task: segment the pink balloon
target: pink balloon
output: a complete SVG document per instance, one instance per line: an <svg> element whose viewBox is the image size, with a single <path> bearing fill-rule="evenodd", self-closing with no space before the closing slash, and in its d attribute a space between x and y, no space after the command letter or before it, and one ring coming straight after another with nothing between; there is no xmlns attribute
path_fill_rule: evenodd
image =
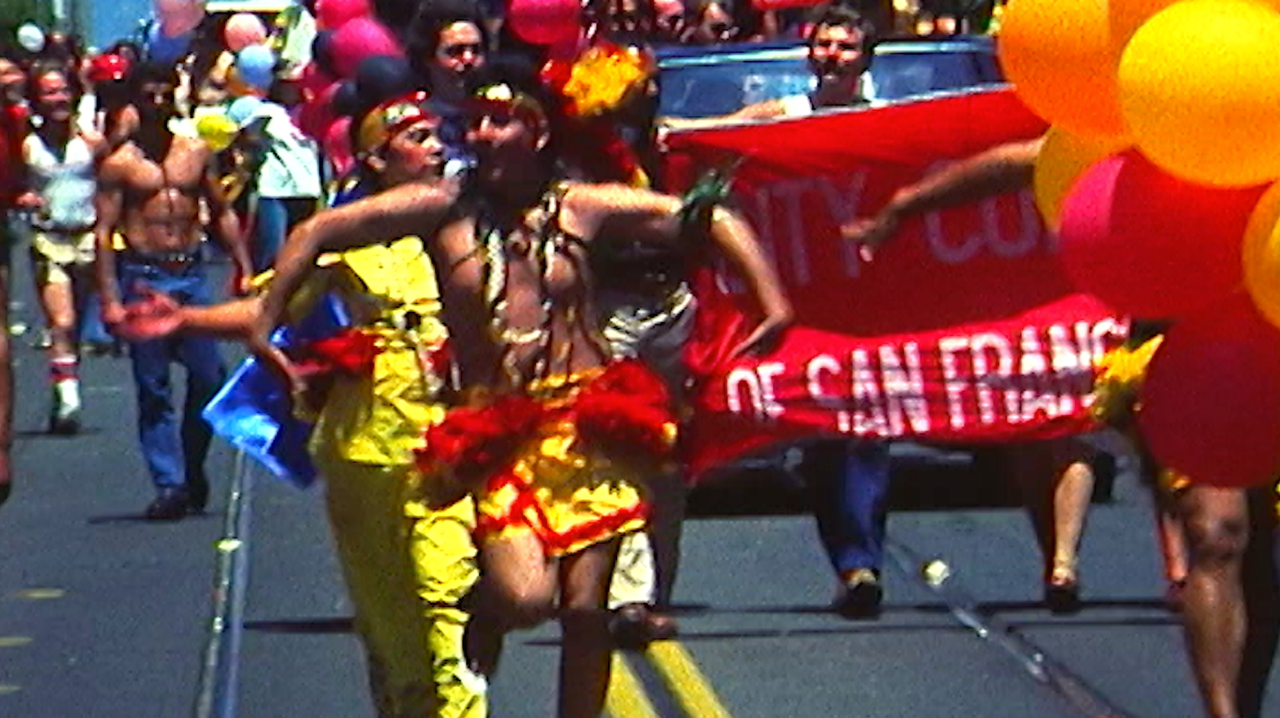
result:
<svg viewBox="0 0 1280 718"><path fill-rule="evenodd" d="M264 43L267 37L267 29L259 17L251 13L238 13L233 15L227 20L223 33L224 45L234 54L251 45Z"/></svg>
<svg viewBox="0 0 1280 718"><path fill-rule="evenodd" d="M1195 184L1170 176L1133 151L1106 158L1085 171L1063 203L1060 255L1070 278L1080 290L1093 294L1118 311L1142 318L1171 319L1185 316L1223 298L1242 282L1241 244L1249 218L1265 187L1222 189Z"/></svg>
<svg viewBox="0 0 1280 718"><path fill-rule="evenodd" d="M331 53L335 71L343 78L352 78L362 59L376 55L404 56L402 50L394 35L384 25L370 17L360 17L349 21L335 31L331 41Z"/></svg>
<svg viewBox="0 0 1280 718"><path fill-rule="evenodd" d="M325 131L322 145L325 151L326 156L333 165L338 176L346 175L354 168L355 160L351 146L350 137L351 117L344 116L333 121Z"/></svg>
<svg viewBox="0 0 1280 718"><path fill-rule="evenodd" d="M1194 482L1223 487L1238 488L1268 484L1280 474L1280 354L1280 332L1259 316L1247 295L1239 292L1214 308L1173 325L1151 362L1141 393L1138 426L1157 462L1187 475Z"/></svg>
<svg viewBox="0 0 1280 718"><path fill-rule="evenodd" d="M506 21L516 35L527 42L537 45L553 45L576 40L581 33L581 5L579 0L508 0L506 15Z"/></svg>
<svg viewBox="0 0 1280 718"><path fill-rule="evenodd" d="M369 16L371 12L369 0L316 0L316 17L318 28L333 30L339 28L347 22L356 18Z"/></svg>

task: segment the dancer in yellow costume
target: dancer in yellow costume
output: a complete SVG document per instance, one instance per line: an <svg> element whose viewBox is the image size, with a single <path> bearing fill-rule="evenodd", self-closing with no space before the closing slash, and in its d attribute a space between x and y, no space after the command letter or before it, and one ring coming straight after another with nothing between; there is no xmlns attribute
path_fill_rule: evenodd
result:
<svg viewBox="0 0 1280 718"><path fill-rule="evenodd" d="M441 307L434 273L417 236L322 256L289 311L293 317L324 292L336 292L352 317L353 329L324 344L330 352L365 355L362 369L331 372L310 442L310 452L325 481L328 513L347 585L356 611L357 629L366 646L374 702L381 718L481 718L486 712L484 679L468 670L462 657L462 635L469 615L457 605L477 580L476 550L471 538L476 516L472 499L414 479L414 450L421 447L423 427L441 420L448 372L443 370L446 334L437 316ZM388 102L362 120L356 143L373 191L440 176L444 151L435 133L440 121L422 108L420 96ZM149 303L132 307L125 330L142 337L186 329L241 337L262 306L258 298L204 308L180 307L158 296ZM304 405L315 390L300 380L295 385L296 406Z"/></svg>

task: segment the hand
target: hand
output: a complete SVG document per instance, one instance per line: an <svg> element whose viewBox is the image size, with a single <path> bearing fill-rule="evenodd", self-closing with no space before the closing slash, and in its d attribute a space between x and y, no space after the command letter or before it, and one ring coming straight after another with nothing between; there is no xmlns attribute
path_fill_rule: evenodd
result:
<svg viewBox="0 0 1280 718"><path fill-rule="evenodd" d="M899 221L896 213L885 211L872 218L864 218L856 219L841 226L841 235L844 240L854 242L858 247L859 256L866 262L872 261L876 250L886 242L897 232Z"/></svg>
<svg viewBox="0 0 1280 718"><path fill-rule="evenodd" d="M735 347L731 353L730 358L734 359L748 355L759 356L768 353L774 349L781 340L786 329L794 323L794 315L790 307L784 307L769 313L744 340Z"/></svg>
<svg viewBox="0 0 1280 718"><path fill-rule="evenodd" d="M246 338L246 346L259 362L287 385L289 396L296 397L305 394L307 389L306 380L297 366L281 349L269 340L274 328L261 318L256 318Z"/></svg>
<svg viewBox="0 0 1280 718"><path fill-rule="evenodd" d="M168 295L145 286L142 290L143 298L139 301L124 306L125 317L113 327L115 334L131 342L147 341L162 338L173 334L181 330L184 324L184 317L181 304Z"/></svg>
<svg viewBox="0 0 1280 718"><path fill-rule="evenodd" d="M103 323L108 329L114 333L116 327L127 318L127 313L122 303L117 300L113 301L108 301L104 299L101 308L101 318Z"/></svg>
<svg viewBox="0 0 1280 718"><path fill-rule="evenodd" d="M37 193L28 190L17 196L14 201L16 207L22 210L34 211L41 209L44 205L44 201Z"/></svg>
<svg viewBox="0 0 1280 718"><path fill-rule="evenodd" d="M232 296L243 297L253 294L255 290L252 273L247 271L243 268L237 266L233 270L229 282L229 292Z"/></svg>

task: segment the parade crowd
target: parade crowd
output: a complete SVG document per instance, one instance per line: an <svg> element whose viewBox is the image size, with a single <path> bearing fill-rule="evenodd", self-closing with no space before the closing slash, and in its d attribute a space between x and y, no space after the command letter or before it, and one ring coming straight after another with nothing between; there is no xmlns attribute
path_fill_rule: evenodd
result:
<svg viewBox="0 0 1280 718"><path fill-rule="evenodd" d="M767 353L796 318L782 285L748 222L732 207L718 167L681 195L663 192L662 144L665 133L862 104L872 99L865 75L879 37L983 32L998 23L1000 2L779 4L774 10L737 0L591 0L574 16L577 55L565 55L492 2L465 0L372 3L316 0L277 16L167 17L181 3L157 3L158 19L138 37L92 53L75 38L50 31L37 46L0 42L0 238L6 250L0 317L8 327L8 261L26 250L44 320L50 384L46 391L13 387L8 331L0 339L0 487L22 486L9 465L13 401L48 401L48 432L71 436L81 429L79 364L86 355L128 356L136 389L138 439L154 491L146 519L172 522L205 510L211 498L205 459L216 430L235 442L237 411L251 409L302 438L264 458L300 483L318 475L367 661L371 697L380 717L484 716L505 633L555 619L563 630L558 716L601 715L612 651L678 635L671 608L687 494L676 438L689 380L680 352L696 326L692 271L721 258L748 286L751 320L736 355ZM1209 716L1257 716L1277 622L1274 566L1268 550L1275 518L1270 492L1202 487L1143 462L1155 499L1171 611L1182 612L1190 657ZM891 459L885 441L828 437L803 443L800 467L838 587L832 611L854 621L878 617ZM745 107L726 118L658 118L652 49L669 44L704 45L787 38L805 41L815 79L813 92ZM1009 474L1017 478L1043 559L1043 601L1056 614L1081 611L1078 551L1093 490L1097 437L1073 437L1009 447ZM842 228L869 260L915 214L1027 186L1040 140L993 148L899 189L887 206ZM241 340L255 356L255 373L228 375L217 344ZM344 47L343 23L376 21L386 37ZM170 374L173 362L186 369L181 410ZM229 266L227 286L215 286L214 265ZM1130 342L1151 338L1136 324Z"/></svg>

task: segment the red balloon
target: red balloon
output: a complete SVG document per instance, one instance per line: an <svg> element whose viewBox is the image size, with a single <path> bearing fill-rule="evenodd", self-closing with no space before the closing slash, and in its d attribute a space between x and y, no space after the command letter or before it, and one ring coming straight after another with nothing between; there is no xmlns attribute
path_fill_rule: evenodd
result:
<svg viewBox="0 0 1280 718"><path fill-rule="evenodd" d="M1141 393L1138 426L1157 462L1183 473L1197 483L1232 488L1263 485L1275 480L1280 471L1280 332L1258 315L1248 297L1241 292L1214 308L1174 325L1153 358Z"/></svg>
<svg viewBox="0 0 1280 718"><path fill-rule="evenodd" d="M575 41L581 33L581 3L577 0L508 0L506 15L506 22L515 34L528 43L545 46Z"/></svg>
<svg viewBox="0 0 1280 718"><path fill-rule="evenodd" d="M313 62L304 66L301 72L299 80L299 87L303 94L304 102L318 95L331 85L335 83L338 79L331 76Z"/></svg>
<svg viewBox="0 0 1280 718"><path fill-rule="evenodd" d="M378 21L370 17L358 17L345 23L334 32L330 45L334 70L343 78L352 78L362 59L376 55L403 56L402 50L393 33Z"/></svg>
<svg viewBox="0 0 1280 718"><path fill-rule="evenodd" d="M1064 201L1060 231L1062 260L1070 278L1081 291L1093 294L1118 311L1147 319L1184 317L1223 298L1242 282L1241 246L1248 219L1266 187L1216 188L1190 183L1167 174L1133 150L1101 160L1082 175Z"/></svg>
<svg viewBox="0 0 1280 718"><path fill-rule="evenodd" d="M336 113L333 108L333 99L341 86L342 82L334 82L310 100L301 103L296 111L295 123L306 135L322 141L327 129L333 124L336 118Z"/></svg>
<svg viewBox="0 0 1280 718"><path fill-rule="evenodd" d="M369 16L371 11L369 0L317 0L315 5L317 25L319 29L337 29L349 21L357 18Z"/></svg>

